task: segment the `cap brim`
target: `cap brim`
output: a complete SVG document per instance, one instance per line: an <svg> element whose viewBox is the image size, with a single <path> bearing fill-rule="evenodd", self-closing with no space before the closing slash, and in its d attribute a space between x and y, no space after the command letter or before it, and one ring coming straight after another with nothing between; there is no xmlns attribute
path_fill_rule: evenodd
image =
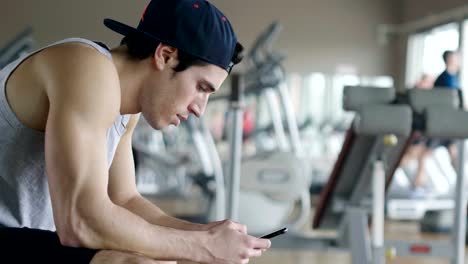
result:
<svg viewBox="0 0 468 264"><path fill-rule="evenodd" d="M104 25L108 27L110 29L125 36L126 36L131 33L137 33L147 37L151 38L160 42L165 42L163 43L172 44L168 42L166 42L152 35L133 27L127 25L122 23L115 20L106 18L105 20L104 18Z"/></svg>
<svg viewBox="0 0 468 264"><path fill-rule="evenodd" d="M129 34L130 33L134 33L139 32L137 33L142 33L141 31L135 28L122 23L115 20L106 18L105 20L104 18L104 25L110 29L116 32L125 36Z"/></svg>

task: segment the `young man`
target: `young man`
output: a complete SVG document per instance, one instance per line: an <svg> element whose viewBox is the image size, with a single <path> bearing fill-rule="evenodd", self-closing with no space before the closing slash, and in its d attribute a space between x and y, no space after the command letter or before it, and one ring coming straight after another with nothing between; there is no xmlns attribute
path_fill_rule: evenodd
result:
<svg viewBox="0 0 468 264"><path fill-rule="evenodd" d="M442 56L445 64L446 68L437 78L434 83L434 87L437 88L460 89L458 76L460 67L459 55L457 51L451 51L449 50L444 52Z"/></svg>
<svg viewBox="0 0 468 264"><path fill-rule="evenodd" d="M460 64L459 53L455 51L448 50L443 53L442 57L446 66L445 70L437 77L434 83L434 89L452 89L460 91L459 76ZM457 158L457 148L454 140L447 139L429 139L427 144L428 150L425 155L430 155L435 148L440 146L444 146L448 150L451 160L452 165L456 168ZM460 93L461 104L463 107L463 98Z"/></svg>
<svg viewBox="0 0 468 264"><path fill-rule="evenodd" d="M172 124L177 126L191 114L199 117L203 114L210 94L218 90L234 64L240 62L242 47L237 41L229 21L219 10L205 0L152 0L146 8L137 29L109 19L104 20L107 27L125 36L120 46L110 51L86 39L67 39L49 46L11 63L0 72L0 214L0 239L3 253L16 246L25 256L15 256L18 264L30 257L39 262L58 262L58 257L64 263L108 263L145 260L187 260L203 263L246 263L270 247L270 241L249 236L245 226L228 220L201 225L172 218L137 193L131 146L132 133L141 113L153 128L160 129Z"/></svg>
<svg viewBox="0 0 468 264"><path fill-rule="evenodd" d="M426 186L427 180L427 176L425 172L425 168L427 161L433 154L433 150L438 147L443 146L447 149L450 156L451 162L453 167L456 168L457 156L457 150L453 140L445 139L430 138L428 139L423 139L425 144L419 144L411 150L416 154L418 161L418 166L413 183L414 190L413 194L416 198L427 196ZM458 75L460 67L459 56L458 52L448 50L443 53L442 58L446 66L445 70L438 76L431 86L429 81L425 83L423 89L453 89L458 90L460 89L459 84Z"/></svg>

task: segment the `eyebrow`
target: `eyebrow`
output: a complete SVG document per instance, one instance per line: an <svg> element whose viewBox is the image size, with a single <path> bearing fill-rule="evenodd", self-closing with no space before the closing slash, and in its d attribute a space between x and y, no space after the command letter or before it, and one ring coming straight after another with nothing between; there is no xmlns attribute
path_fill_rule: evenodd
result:
<svg viewBox="0 0 468 264"><path fill-rule="evenodd" d="M210 93L214 93L218 90L215 89L213 84L208 81L204 79L203 78L200 82L204 85L207 86L208 89Z"/></svg>

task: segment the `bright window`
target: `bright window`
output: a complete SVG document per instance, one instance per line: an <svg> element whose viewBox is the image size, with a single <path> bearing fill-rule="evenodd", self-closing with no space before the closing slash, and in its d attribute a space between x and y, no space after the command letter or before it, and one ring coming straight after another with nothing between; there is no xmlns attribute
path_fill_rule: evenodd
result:
<svg viewBox="0 0 468 264"><path fill-rule="evenodd" d="M436 27L428 31L411 35L408 41L408 55L406 77L406 84L409 88L413 87L423 74L428 74L434 79L446 68L442 56L443 52L447 50L457 50L459 45L459 28L457 23L451 23L445 25Z"/></svg>

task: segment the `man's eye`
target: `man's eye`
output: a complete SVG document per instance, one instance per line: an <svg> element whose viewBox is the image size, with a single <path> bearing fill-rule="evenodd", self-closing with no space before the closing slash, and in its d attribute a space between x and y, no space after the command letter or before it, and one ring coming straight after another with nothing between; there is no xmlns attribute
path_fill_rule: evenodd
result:
<svg viewBox="0 0 468 264"><path fill-rule="evenodd" d="M206 91L203 86L197 86L197 90L201 92L205 92Z"/></svg>

